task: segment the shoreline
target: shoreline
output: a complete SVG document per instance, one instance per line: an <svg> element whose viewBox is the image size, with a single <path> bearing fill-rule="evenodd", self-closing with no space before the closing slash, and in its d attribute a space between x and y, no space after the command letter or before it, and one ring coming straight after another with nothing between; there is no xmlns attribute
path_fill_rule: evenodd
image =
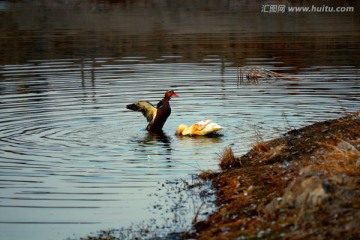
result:
<svg viewBox="0 0 360 240"><path fill-rule="evenodd" d="M360 170L360 114L356 112L340 118L316 123L305 127L287 132L283 137L264 142L259 140L249 152L240 157L234 156L231 148L224 149L219 163L221 170L217 172L210 171L201 173L199 177L212 183L215 189L217 210L209 216L206 220L195 222L192 230L183 234L183 238L208 239L308 239L352 239L360 237Z"/></svg>
<svg viewBox="0 0 360 240"><path fill-rule="evenodd" d="M198 209L193 219L192 228L183 232L176 232L165 233L156 224L151 226L144 223L140 226L135 225L129 229L113 229L100 231L94 236L87 236L81 239L85 240L112 239L216 239L220 240L227 239L356 239L360 238L360 164L360 112L355 112L340 118L319 122L285 133L283 137L265 141L258 135L258 141L247 153L239 157L235 157L231 148L225 148L219 160L220 171L204 171L199 174L197 180L191 184L186 182L179 191L193 191L193 194L203 195L203 203ZM214 212L207 214L205 218L200 214L202 205L210 203L216 205ZM173 190L180 186L171 186ZM203 190L198 190L203 186Z"/></svg>

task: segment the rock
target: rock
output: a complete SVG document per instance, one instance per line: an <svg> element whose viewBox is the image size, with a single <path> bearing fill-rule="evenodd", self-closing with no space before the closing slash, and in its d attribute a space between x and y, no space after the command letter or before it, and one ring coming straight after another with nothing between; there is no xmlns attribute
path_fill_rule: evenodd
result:
<svg viewBox="0 0 360 240"><path fill-rule="evenodd" d="M321 205L328 197L328 196L323 187L323 182L319 176L313 176L309 177L305 176L300 176L294 180L286 189L284 194L283 199L280 205L280 207L289 206L297 208L301 208L307 206L312 207Z"/></svg>
<svg viewBox="0 0 360 240"><path fill-rule="evenodd" d="M358 159L357 157L356 164L355 163L356 167L360 167L360 156Z"/></svg>

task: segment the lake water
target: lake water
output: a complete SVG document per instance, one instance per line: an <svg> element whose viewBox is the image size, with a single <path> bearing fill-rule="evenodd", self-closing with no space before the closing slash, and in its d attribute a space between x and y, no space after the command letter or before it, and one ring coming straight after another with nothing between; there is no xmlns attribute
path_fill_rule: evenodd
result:
<svg viewBox="0 0 360 240"><path fill-rule="evenodd" d="M79 238L102 229L127 227L134 223L157 221L158 225L166 224L175 214L166 209L168 198L175 199L180 196L175 190L172 196L165 183L182 179L192 182L192 175L208 169L217 169L219 155L225 147L231 146L237 156L244 153L257 141L258 132L265 141L280 136L287 131L319 121L342 116L348 112L359 111L360 89L360 52L359 13L341 14L277 14L261 13L259 3L246 4L242 1L195 2L167 1L150 4L146 2L127 2L115 3L90 1L36 2L29 1L15 2L2 1L0 7L0 112L0 239L64 239L70 237ZM180 97L171 99L172 113L164 127L164 135L154 135L145 131L146 121L142 114L126 110L125 105L140 100L147 100L155 104L161 99L168 88L174 90ZM225 127L221 136L209 138L178 137L174 134L177 125L181 123L189 124L208 118ZM262 68L283 74L287 77L238 82L238 68ZM181 212L184 223L181 227L189 225L201 202L189 202L188 211ZM164 206L161 211L153 212L156 204Z"/></svg>

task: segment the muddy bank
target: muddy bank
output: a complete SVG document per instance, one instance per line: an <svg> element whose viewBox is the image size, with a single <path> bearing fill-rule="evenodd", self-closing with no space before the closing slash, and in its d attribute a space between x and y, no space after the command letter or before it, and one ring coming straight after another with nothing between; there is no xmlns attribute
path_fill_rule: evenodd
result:
<svg viewBox="0 0 360 240"><path fill-rule="evenodd" d="M220 160L221 172L204 172L200 174L201 178L211 181L216 189L218 210L210 216L207 220L195 222L193 231L185 234L184 238L209 239L250 239L254 238L275 239L351 239L360 238L360 113L354 113L338 119L321 122L296 130L292 130L280 138L265 142L260 139L248 153L240 157L234 156L231 148L225 149Z"/></svg>

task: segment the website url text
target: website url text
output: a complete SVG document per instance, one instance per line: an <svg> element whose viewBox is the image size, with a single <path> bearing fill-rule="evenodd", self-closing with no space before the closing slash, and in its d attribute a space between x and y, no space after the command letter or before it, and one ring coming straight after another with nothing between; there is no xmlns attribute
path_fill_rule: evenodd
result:
<svg viewBox="0 0 360 240"><path fill-rule="evenodd" d="M264 13L302 13L300 12L307 13L350 13L354 12L354 7L348 6L339 7L331 6L325 6L327 5L317 6L314 5L310 6L297 6L277 5L272 5L268 4L270 5L262 5L261 12Z"/></svg>

